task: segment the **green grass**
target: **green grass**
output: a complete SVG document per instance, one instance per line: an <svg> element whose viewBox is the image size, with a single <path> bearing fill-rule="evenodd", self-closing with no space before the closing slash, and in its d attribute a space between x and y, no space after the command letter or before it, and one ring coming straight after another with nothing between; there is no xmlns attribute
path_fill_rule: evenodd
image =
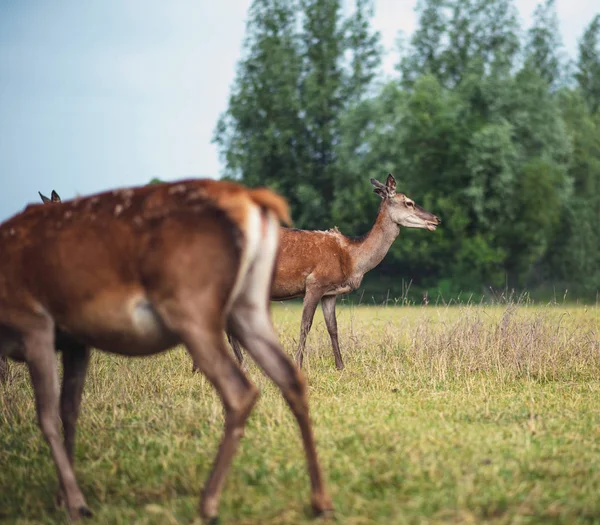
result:
<svg viewBox="0 0 600 525"><path fill-rule="evenodd" d="M348 525L426 523L600 523L600 307L508 305L491 307L350 307L339 309L340 340L347 370L335 371L328 336L319 312L309 338L306 370L310 387L310 402L320 456L336 509L337 523ZM189 523L196 519L200 488L206 478L222 431L221 405L204 378L190 374L191 362L185 351L179 349L154 358L128 359L95 353L88 378L79 428L76 472L95 517L87 523ZM221 512L222 524L313 524L309 509L309 486L298 430L278 391L251 365L248 373L264 392L250 420L223 493ZM10 384L0 388L0 520L4 523L67 523L65 512L53 506L57 481L50 455L36 423L28 377L22 365L12 365ZM287 352L293 353L299 327L300 306L291 304L274 306L275 321Z"/></svg>

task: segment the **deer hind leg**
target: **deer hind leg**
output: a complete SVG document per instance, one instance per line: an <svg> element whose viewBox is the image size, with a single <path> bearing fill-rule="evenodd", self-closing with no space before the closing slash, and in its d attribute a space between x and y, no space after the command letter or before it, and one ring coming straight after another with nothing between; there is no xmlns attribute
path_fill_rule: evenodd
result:
<svg viewBox="0 0 600 525"><path fill-rule="evenodd" d="M233 350L235 356L242 370L246 370L246 365L245 367L244 359L241 346L238 340L234 337L232 335L228 330L226 333L228 341ZM194 364L191 372L200 372L199 368Z"/></svg>
<svg viewBox="0 0 600 525"><path fill-rule="evenodd" d="M227 338L229 343L233 350L234 354L243 370L245 369L244 359L241 346L238 340L232 335L230 331L227 331Z"/></svg>
<svg viewBox="0 0 600 525"><path fill-rule="evenodd" d="M330 337L332 345L336 367L339 370L343 370L344 366L338 342L338 333L335 306L336 308L336 295L332 296L324 296L321 300L321 304L326 324Z"/></svg>
<svg viewBox="0 0 600 525"><path fill-rule="evenodd" d="M221 330L211 333L207 333L202 330L198 330L186 339L186 346L195 359L196 364L214 386L222 400L225 411L225 430L210 474L206 482L200 505L200 511L202 516L207 519L215 519L218 515L219 500L226 476L241 439L246 421L259 395L258 389L249 381L232 358L226 346Z"/></svg>
<svg viewBox="0 0 600 525"><path fill-rule="evenodd" d="M278 228L274 226L268 230L263 245L250 269L245 281L245 285L234 303L228 318L229 326L234 335L258 364L280 389L299 425L306 455L311 485L311 499L313 508L318 515L332 511L332 502L327 492L318 459L309 413L305 379L301 371L295 367L291 359L285 354L278 341L269 312L269 290L271 285L273 268L276 255ZM309 317L311 322L319 297L317 297Z"/></svg>
<svg viewBox="0 0 600 525"><path fill-rule="evenodd" d="M296 355L296 363L301 369L303 362L304 352L307 335L310 331L317 306L322 296L322 291L308 288L304 298L301 325L300 334L298 347Z"/></svg>
<svg viewBox="0 0 600 525"><path fill-rule="evenodd" d="M74 456L76 429L85 379L89 360L90 351L85 345L75 345L68 350L63 349L62 355L63 369L63 380L60 401L60 413L63 426L65 448L71 467L74 467ZM60 506L64 502L64 494L60 489L56 500Z"/></svg>
<svg viewBox="0 0 600 525"><path fill-rule="evenodd" d="M166 323L181 339L186 346L197 369L202 372L212 384L221 398L225 412L225 425L224 434L209 476L204 487L200 504L200 512L203 518L217 522L219 499L229 467L238 447L246 421L259 395L258 390L243 373L231 355L224 340L222 316L216 311L208 311L203 307L194 308L193 314L189 314L180 308L167 307L160 307L161 314Z"/></svg>
<svg viewBox="0 0 600 525"><path fill-rule="evenodd" d="M25 354L33 386L39 424L43 434L50 447L53 458L57 469L61 490L65 496L68 511L72 520L91 515L84 497L78 486L72 466L60 432L59 401L58 384L57 361L54 345L54 335L53 330L49 322L47 327L30 332L24 338Z"/></svg>
<svg viewBox="0 0 600 525"><path fill-rule="evenodd" d="M309 413L306 385L303 373L297 368L279 345L270 317L267 305L243 304L234 306L230 316L230 325L234 334L241 342L244 347L271 380L278 386L296 419L300 428L307 461L311 485L311 501L315 513L320 514L330 512L333 508L331 500L326 490L322 473L319 463Z"/></svg>
<svg viewBox="0 0 600 525"><path fill-rule="evenodd" d="M226 333L228 341L233 350L235 356L242 370L246 370L246 365L245 367L244 359L241 346L238 340L234 337L232 335L228 330ZM193 363L192 371L193 373L200 372L200 369Z"/></svg>

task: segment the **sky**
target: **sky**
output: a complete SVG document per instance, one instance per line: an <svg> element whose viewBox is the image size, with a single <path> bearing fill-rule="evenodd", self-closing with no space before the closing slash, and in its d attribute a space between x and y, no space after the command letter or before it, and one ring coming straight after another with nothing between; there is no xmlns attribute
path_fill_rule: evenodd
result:
<svg viewBox="0 0 600 525"><path fill-rule="evenodd" d="M169 181L192 176L219 177L223 168L216 146L210 142L219 115L225 111L244 37L247 12L252 0L175 0L168 2L161 0L53 0L0 0L0 220L4 220L38 198L37 191L49 194L53 188L65 199L123 186L144 184L154 177ZM380 31L385 53L383 64L385 74L393 76L396 61L395 44L399 30L409 37L416 25L415 0L375 0L376 9L373 26ZM562 37L568 54L575 58L578 39L599 8L596 0L556 0ZM537 0L515 0L525 29L529 24Z"/></svg>

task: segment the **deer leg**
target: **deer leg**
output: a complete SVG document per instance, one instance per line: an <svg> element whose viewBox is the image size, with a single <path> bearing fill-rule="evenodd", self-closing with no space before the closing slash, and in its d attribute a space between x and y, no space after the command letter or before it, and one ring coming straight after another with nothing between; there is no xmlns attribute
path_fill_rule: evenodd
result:
<svg viewBox="0 0 600 525"><path fill-rule="evenodd" d="M243 370L245 370L244 359L241 347L239 341L230 333L232 332L227 331L227 337L230 344L233 350L234 354Z"/></svg>
<svg viewBox="0 0 600 525"><path fill-rule="evenodd" d="M76 426L79 413L85 378L89 361L90 350L83 345L72 348L70 351L63 350L62 354L63 370L63 380L60 401L60 412L63 426L65 449L71 466L74 467L74 454L76 430ZM57 502L60 506L64 501L64 495L60 489L57 498Z"/></svg>
<svg viewBox="0 0 600 525"><path fill-rule="evenodd" d="M321 292L309 289L307 289L304 299L303 306L300 335L298 347L296 355L296 362L298 367L302 368L304 350L307 336L311 328L317 305L322 296Z"/></svg>
<svg viewBox="0 0 600 525"><path fill-rule="evenodd" d="M244 363L244 359L241 347L238 340L234 337L232 335L228 330L226 333L228 341L233 350L234 354L238 361L242 370L246 370L246 367ZM193 363L192 372L195 373L201 370Z"/></svg>
<svg viewBox="0 0 600 525"><path fill-rule="evenodd" d="M53 328L31 332L24 338L26 357L34 391L39 424L43 434L50 447L53 458L57 469L61 490L65 494L68 512L73 521L85 516L91 516L91 512L88 508L85 499L78 486L72 466L60 433L58 378Z"/></svg>
<svg viewBox="0 0 600 525"><path fill-rule="evenodd" d="M200 505L200 511L202 516L207 519L216 519L218 515L219 498L233 457L237 450L246 421L259 395L258 389L248 380L231 356L224 342L221 331L211 334L202 333L198 330L193 336L188 338L186 342L187 348L194 357L196 365L206 376L216 389L223 403L225 411L225 427L224 434L209 476L206 482ZM215 349L209 353L208 348Z"/></svg>
<svg viewBox="0 0 600 525"><path fill-rule="evenodd" d="M300 428L307 461L311 487L311 502L315 513L320 514L332 512L333 506L326 489L317 454L309 413L306 384L302 371L295 367L292 361L285 353L279 344L266 305L263 309L252 305L237 306L232 310L231 323L233 333L241 342L244 347L271 380L278 386L297 421Z"/></svg>
<svg viewBox="0 0 600 525"><path fill-rule="evenodd" d="M180 308L181 300L159 308L164 321L181 339L186 346L197 369L202 372L212 384L221 398L225 413L225 425L224 434L209 476L204 487L200 503L200 512L203 518L216 523L220 496L230 464L239 444L245 423L258 397L258 390L243 373L231 355L224 340L221 313L194 309L193 316ZM210 318L219 320L211 322Z"/></svg>
<svg viewBox="0 0 600 525"><path fill-rule="evenodd" d="M335 310L336 304L336 295L330 296L323 296L321 300L321 304L326 324L330 337L333 349L336 367L339 371L343 369L344 365L339 347L336 314Z"/></svg>

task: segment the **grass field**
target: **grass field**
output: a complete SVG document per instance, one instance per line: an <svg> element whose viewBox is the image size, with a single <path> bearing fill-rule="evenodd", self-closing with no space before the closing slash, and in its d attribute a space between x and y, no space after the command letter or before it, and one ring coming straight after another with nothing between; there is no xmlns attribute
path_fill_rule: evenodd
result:
<svg viewBox="0 0 600 525"><path fill-rule="evenodd" d="M340 340L347 370L336 372L322 316L318 313L309 339L306 369L318 448L340 524L497 523L600 523L600 307L510 305L490 307L348 307L339 309ZM191 362L181 349L153 358L135 360L95 353L88 378L79 428L76 472L95 517L86 523L152 524L189 523L196 518L199 493L215 453L222 426L221 404L203 377L190 374ZM297 427L279 394L252 365L247 372L264 392L251 418L223 494L221 512L222 524L312 524L309 508L309 485ZM10 385L0 388L0 520L4 523L66 523L66 514L53 506L57 480L50 454L36 423L28 377L23 365L12 365ZM294 352L301 310L296 304L274 306L275 321L287 352Z"/></svg>

